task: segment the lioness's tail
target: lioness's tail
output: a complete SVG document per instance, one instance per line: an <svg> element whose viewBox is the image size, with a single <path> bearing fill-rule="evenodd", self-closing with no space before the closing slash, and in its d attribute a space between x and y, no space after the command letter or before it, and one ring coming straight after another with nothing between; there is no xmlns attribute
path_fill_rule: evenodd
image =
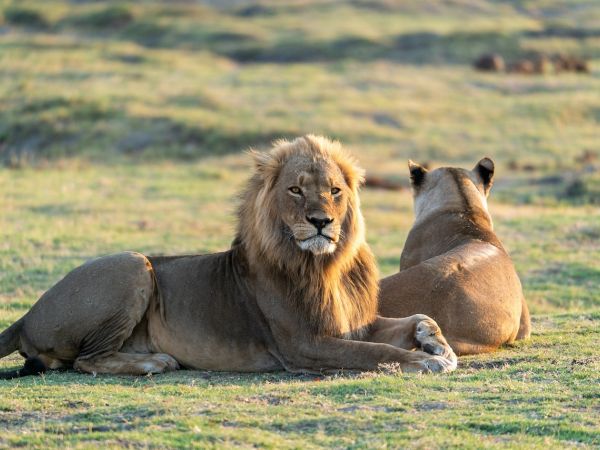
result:
<svg viewBox="0 0 600 450"><path fill-rule="evenodd" d="M516 335L516 340L527 339L531 336L531 326L530 315L527 304L523 298L522 303L522 311L520 320L520 324L517 336Z"/></svg>
<svg viewBox="0 0 600 450"><path fill-rule="evenodd" d="M16 322L0 334L0 359L12 353L18 349L20 338L20 334L23 327L24 322L23 317Z"/></svg>

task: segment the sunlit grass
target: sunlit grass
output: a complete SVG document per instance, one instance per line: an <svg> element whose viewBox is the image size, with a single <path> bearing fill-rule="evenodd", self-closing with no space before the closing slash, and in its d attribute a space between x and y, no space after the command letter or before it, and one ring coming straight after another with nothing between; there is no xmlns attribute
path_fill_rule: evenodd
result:
<svg viewBox="0 0 600 450"><path fill-rule="evenodd" d="M533 317L533 339L494 354L461 359L458 372L447 376L345 375L341 377L306 377L279 373L264 375L214 374L190 371L148 378L94 377L67 372L0 383L0 447L130 447L411 448L557 448L600 445L598 413L600 292L600 180L597 161L582 162L584 152L597 152L600 93L597 26L600 8L594 0L510 2L464 2L361 0L310 0L250 2L85 2L0 0L0 329L18 319L42 293L74 267L95 256L125 250L156 254L206 253L227 249L234 235L236 195L251 172L250 161L241 152L250 146L265 148L272 139L313 132L341 139L369 172L408 184L406 160L471 167L485 154L498 162L490 206L496 230L515 261ZM395 272L413 216L410 191L391 192L363 189L361 196L370 242L384 276ZM482 52L498 51L510 60L533 50L553 53L565 51L593 58L593 73L532 76L475 73L469 63ZM2 368L21 364L19 355L1 360Z"/></svg>

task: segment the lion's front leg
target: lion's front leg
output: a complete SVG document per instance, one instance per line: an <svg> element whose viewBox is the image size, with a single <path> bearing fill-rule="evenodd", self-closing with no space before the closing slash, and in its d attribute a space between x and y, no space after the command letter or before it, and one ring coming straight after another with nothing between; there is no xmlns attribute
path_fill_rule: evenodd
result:
<svg viewBox="0 0 600 450"><path fill-rule="evenodd" d="M344 369L353 370L378 370L383 364L398 363L402 372L430 372L439 373L452 371L456 368L456 364L441 356L433 355L420 351L411 351L383 343L357 341L328 337L305 339L300 337L292 342L280 342L282 353L282 362L286 370L297 372L319 372Z"/></svg>
<svg viewBox="0 0 600 450"><path fill-rule="evenodd" d="M430 354L443 357L451 361L455 369L457 362L457 358L454 352L444 337L440 328L434 320L427 316L422 314L418 314L401 319L378 317L372 326L370 334L366 339L372 342L386 343L398 347L409 350L418 349Z"/></svg>

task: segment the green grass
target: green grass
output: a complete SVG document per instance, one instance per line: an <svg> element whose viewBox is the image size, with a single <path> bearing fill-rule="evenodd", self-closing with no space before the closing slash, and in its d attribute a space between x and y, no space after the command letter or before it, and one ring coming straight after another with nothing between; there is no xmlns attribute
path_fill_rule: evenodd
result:
<svg viewBox="0 0 600 450"><path fill-rule="evenodd" d="M134 157L193 158L236 152L249 145L265 146L275 137L292 136L309 130L338 137L363 152L403 159L410 156L428 160L465 162L488 152L503 161L525 158L530 162L554 168L595 147L600 83L597 75L534 76L474 74L469 63L482 52L499 51L512 60L533 51L567 51L594 59L600 57L600 38L594 25L600 17L600 7L593 1L580 1L577 9L566 4L480 1L454 5L433 1L329 1L265 2L261 8L222 3L220 8L203 5L152 1L111 3L97 2L21 1L18 7L3 0L4 25L0 43L0 155L5 164L20 165L71 157L105 161L126 154ZM11 19L18 10L47 24L36 29Z"/></svg>
<svg viewBox="0 0 600 450"><path fill-rule="evenodd" d="M490 204L497 231L514 258L534 318L533 339L490 355L462 358L455 374L439 376L399 376L392 373L346 374L334 377L220 374L192 371L145 378L87 376L70 372L0 383L0 447L219 447L226 446L287 448L442 447L552 448L600 446L600 379L600 177L597 140L600 115L599 36L600 5L594 1L485 1L463 2L363 0L300 0L289 2L79 2L0 1L0 328L19 318L42 293L74 267L94 256L129 249L153 255L224 250L233 239L235 196L250 173L250 161L241 151L251 145L263 148L274 138L312 132L340 138L359 158L367 172L407 182L406 159L471 167L485 154L497 161L497 177ZM384 276L395 272L413 215L409 191L389 192L366 189L361 192L369 239ZM474 73L468 65L483 51L501 51L508 60L537 51L566 51L592 58L593 74L528 76ZM1 368L18 366L20 358L14 355L1 361Z"/></svg>
<svg viewBox="0 0 600 450"><path fill-rule="evenodd" d="M119 446L196 447L231 446L279 448L341 447L346 448L383 447L422 448L441 447L480 448L484 446L499 448L536 448L597 447L600 443L600 425L598 418L600 356L597 351L599 314L539 316L534 319L535 335L530 342L486 356L462 358L460 369L451 375L430 376L398 375L384 373L349 374L330 377L312 377L282 374L244 375L190 371L143 378L101 376L95 377L69 373L52 373L41 378L28 378L5 384L0 402L0 412L4 428L0 441L4 446L56 447Z"/></svg>
<svg viewBox="0 0 600 450"><path fill-rule="evenodd" d="M598 210L588 206L536 206L491 202L497 229L514 256L534 318L533 340L488 356L462 358L457 372L447 376L398 376L385 373L312 378L279 374L257 375L219 374L192 371L147 378L89 376L72 373L54 373L0 384L0 419L7 430L0 437L0 445L85 447L97 443L115 446L263 446L276 448L303 447L442 447L463 446L530 447L598 446L600 429L598 417L600 351L599 321ZM235 195L249 172L249 160L242 155L191 163L107 166L70 164L60 168L0 170L4 214L0 218L0 323L3 328L22 315L41 293L72 268L91 257L125 249L154 253L210 252L226 248L233 236ZM401 248L412 219L410 193L365 190L362 194L369 238L384 274L394 273L398 265ZM22 359L15 355L2 361L2 367L15 367Z"/></svg>

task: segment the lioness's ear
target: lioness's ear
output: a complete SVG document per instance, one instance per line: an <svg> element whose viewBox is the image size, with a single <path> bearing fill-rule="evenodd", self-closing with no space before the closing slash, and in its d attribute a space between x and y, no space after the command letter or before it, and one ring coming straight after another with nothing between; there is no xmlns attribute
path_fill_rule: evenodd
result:
<svg viewBox="0 0 600 450"><path fill-rule="evenodd" d="M423 182L428 171L427 169L409 159L408 164L410 175L411 183L414 188L421 186Z"/></svg>
<svg viewBox="0 0 600 450"><path fill-rule="evenodd" d="M478 162L473 170L479 177L483 183L484 189L485 194L487 195L492 186L494 173L495 168L494 163L490 158L485 157Z"/></svg>

